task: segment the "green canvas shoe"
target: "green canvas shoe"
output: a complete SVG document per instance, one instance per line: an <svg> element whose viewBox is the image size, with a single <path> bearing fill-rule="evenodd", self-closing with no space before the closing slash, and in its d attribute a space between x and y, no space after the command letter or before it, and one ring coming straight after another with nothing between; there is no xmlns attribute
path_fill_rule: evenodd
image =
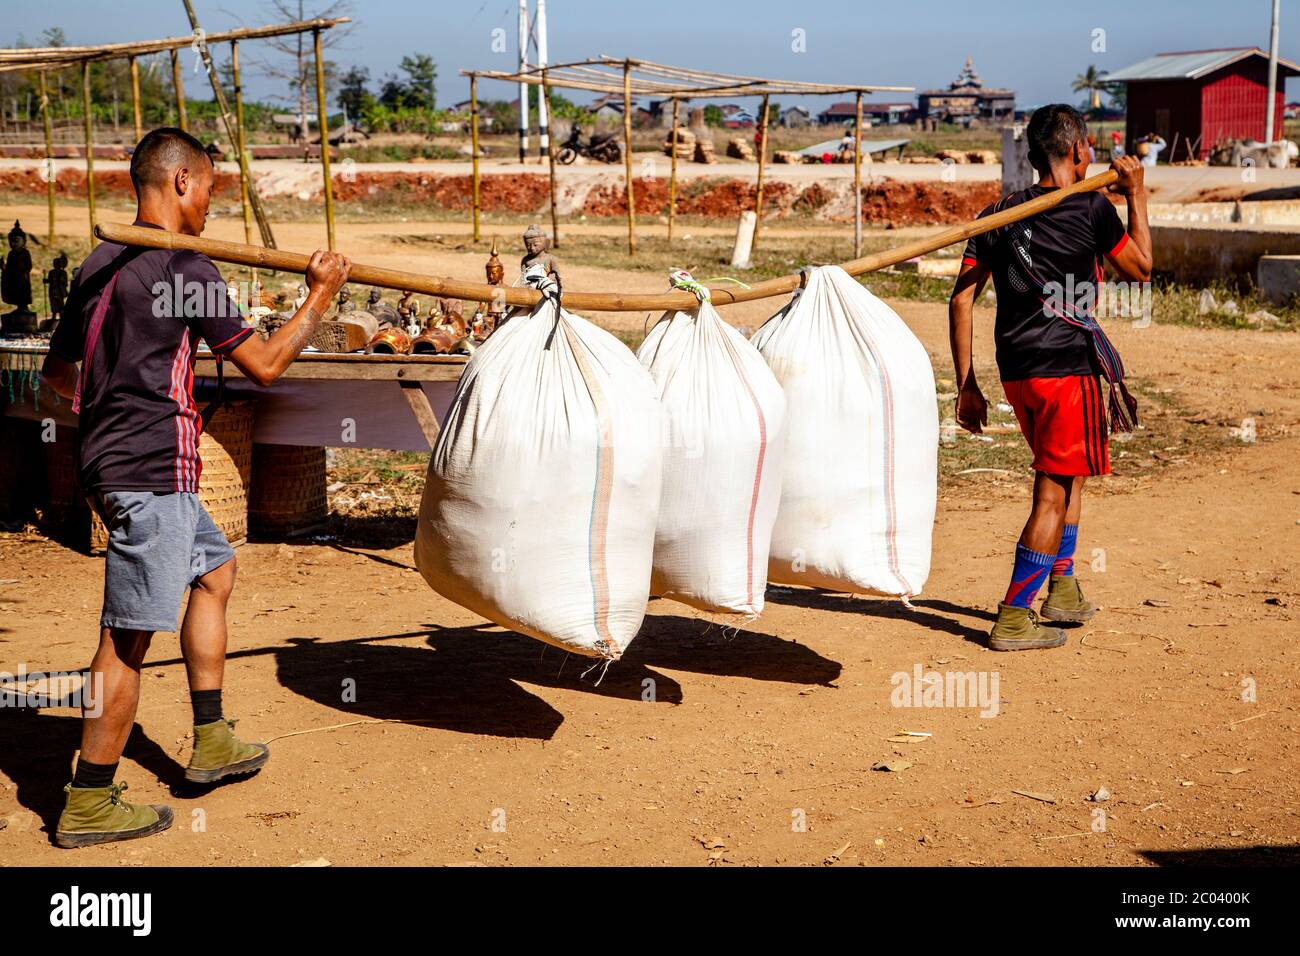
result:
<svg viewBox="0 0 1300 956"><path fill-rule="evenodd" d="M1039 623L1037 615L1032 609L1006 605L1000 602L997 620L990 634L988 646L995 651L1012 651L1060 647L1067 641L1065 633L1055 628L1045 627Z"/></svg>
<svg viewBox="0 0 1300 956"><path fill-rule="evenodd" d="M128 785L124 782L103 788L73 788L70 783L64 788L68 798L56 828L55 844L63 848L74 848L143 837L169 829L173 822L173 812L169 807L162 805L136 806L121 798Z"/></svg>
<svg viewBox="0 0 1300 956"><path fill-rule="evenodd" d="M1072 575L1066 576L1052 575L1049 581L1048 593L1041 607L1041 616L1049 621L1080 623L1090 620L1096 612L1096 608L1083 596L1077 578Z"/></svg>
<svg viewBox="0 0 1300 956"><path fill-rule="evenodd" d="M223 719L194 728L194 750L188 767L185 773L186 780L196 783L212 783L227 777L254 773L269 761L269 747L260 743L245 743L236 738L232 731L236 721Z"/></svg>

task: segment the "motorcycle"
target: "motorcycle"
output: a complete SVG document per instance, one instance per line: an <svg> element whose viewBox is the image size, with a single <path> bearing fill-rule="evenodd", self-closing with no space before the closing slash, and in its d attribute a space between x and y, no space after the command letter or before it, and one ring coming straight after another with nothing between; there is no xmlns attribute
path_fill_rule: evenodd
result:
<svg viewBox="0 0 1300 956"><path fill-rule="evenodd" d="M583 143L581 127L574 123L568 137L561 146L556 155L556 160L560 163L566 165L574 163L577 157L581 156L605 163L616 163L621 161L623 157L621 145L615 134L609 133L593 134L587 142Z"/></svg>

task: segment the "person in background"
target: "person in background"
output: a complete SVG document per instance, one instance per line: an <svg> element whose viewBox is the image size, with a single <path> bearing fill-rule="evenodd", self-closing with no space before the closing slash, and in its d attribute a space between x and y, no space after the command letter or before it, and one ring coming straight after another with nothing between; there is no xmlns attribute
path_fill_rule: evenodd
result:
<svg viewBox="0 0 1300 956"><path fill-rule="evenodd" d="M1140 163L1147 168L1151 168L1157 166L1158 155L1167 145L1165 140L1156 133L1151 133L1140 142L1146 149L1139 149Z"/></svg>
<svg viewBox="0 0 1300 956"><path fill-rule="evenodd" d="M1112 131L1111 136L1111 157L1112 161L1120 158L1125 155L1124 143L1122 134L1118 131Z"/></svg>
<svg viewBox="0 0 1300 956"><path fill-rule="evenodd" d="M1097 158L1096 151L1096 139L1093 134L1089 134L1087 138L1088 152L1088 161L1090 165L1096 163Z"/></svg>

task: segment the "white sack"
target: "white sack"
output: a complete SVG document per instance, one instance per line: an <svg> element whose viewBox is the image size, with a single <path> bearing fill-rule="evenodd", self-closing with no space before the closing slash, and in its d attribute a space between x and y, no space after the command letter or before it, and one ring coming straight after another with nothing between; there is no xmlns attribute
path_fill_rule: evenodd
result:
<svg viewBox="0 0 1300 956"><path fill-rule="evenodd" d="M652 375L665 411L664 475L655 545L651 591L703 610L756 616L762 611L771 533L780 499L781 442L785 408L783 391L760 354L736 329L725 323L707 300L696 311L667 313L651 331L636 355Z"/></svg>
<svg viewBox="0 0 1300 956"><path fill-rule="evenodd" d="M443 596L503 626L580 654L617 660L640 628L647 604L661 480L661 412L652 381L627 347L607 332L556 306L549 297L529 313L511 318L476 351L465 368L430 461L415 542L415 562L428 583Z"/></svg>
<svg viewBox="0 0 1300 956"><path fill-rule="evenodd" d="M769 580L844 591L918 595L929 574L937 479L938 418L933 370L924 347L892 309L836 265L811 270L805 291L756 331L753 341L784 388L788 405L781 504L771 542Z"/></svg>

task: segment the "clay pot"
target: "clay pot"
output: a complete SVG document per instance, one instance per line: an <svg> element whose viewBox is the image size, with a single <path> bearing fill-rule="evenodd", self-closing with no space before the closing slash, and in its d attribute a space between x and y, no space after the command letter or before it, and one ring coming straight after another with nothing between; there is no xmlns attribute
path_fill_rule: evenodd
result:
<svg viewBox="0 0 1300 956"><path fill-rule="evenodd" d="M412 341L405 331L397 328L387 328L376 333L366 347L366 353L371 354L409 354L412 350Z"/></svg>
<svg viewBox="0 0 1300 956"><path fill-rule="evenodd" d="M427 329L418 336L412 344L411 349L412 354L449 354L458 337L451 330L444 326Z"/></svg>

